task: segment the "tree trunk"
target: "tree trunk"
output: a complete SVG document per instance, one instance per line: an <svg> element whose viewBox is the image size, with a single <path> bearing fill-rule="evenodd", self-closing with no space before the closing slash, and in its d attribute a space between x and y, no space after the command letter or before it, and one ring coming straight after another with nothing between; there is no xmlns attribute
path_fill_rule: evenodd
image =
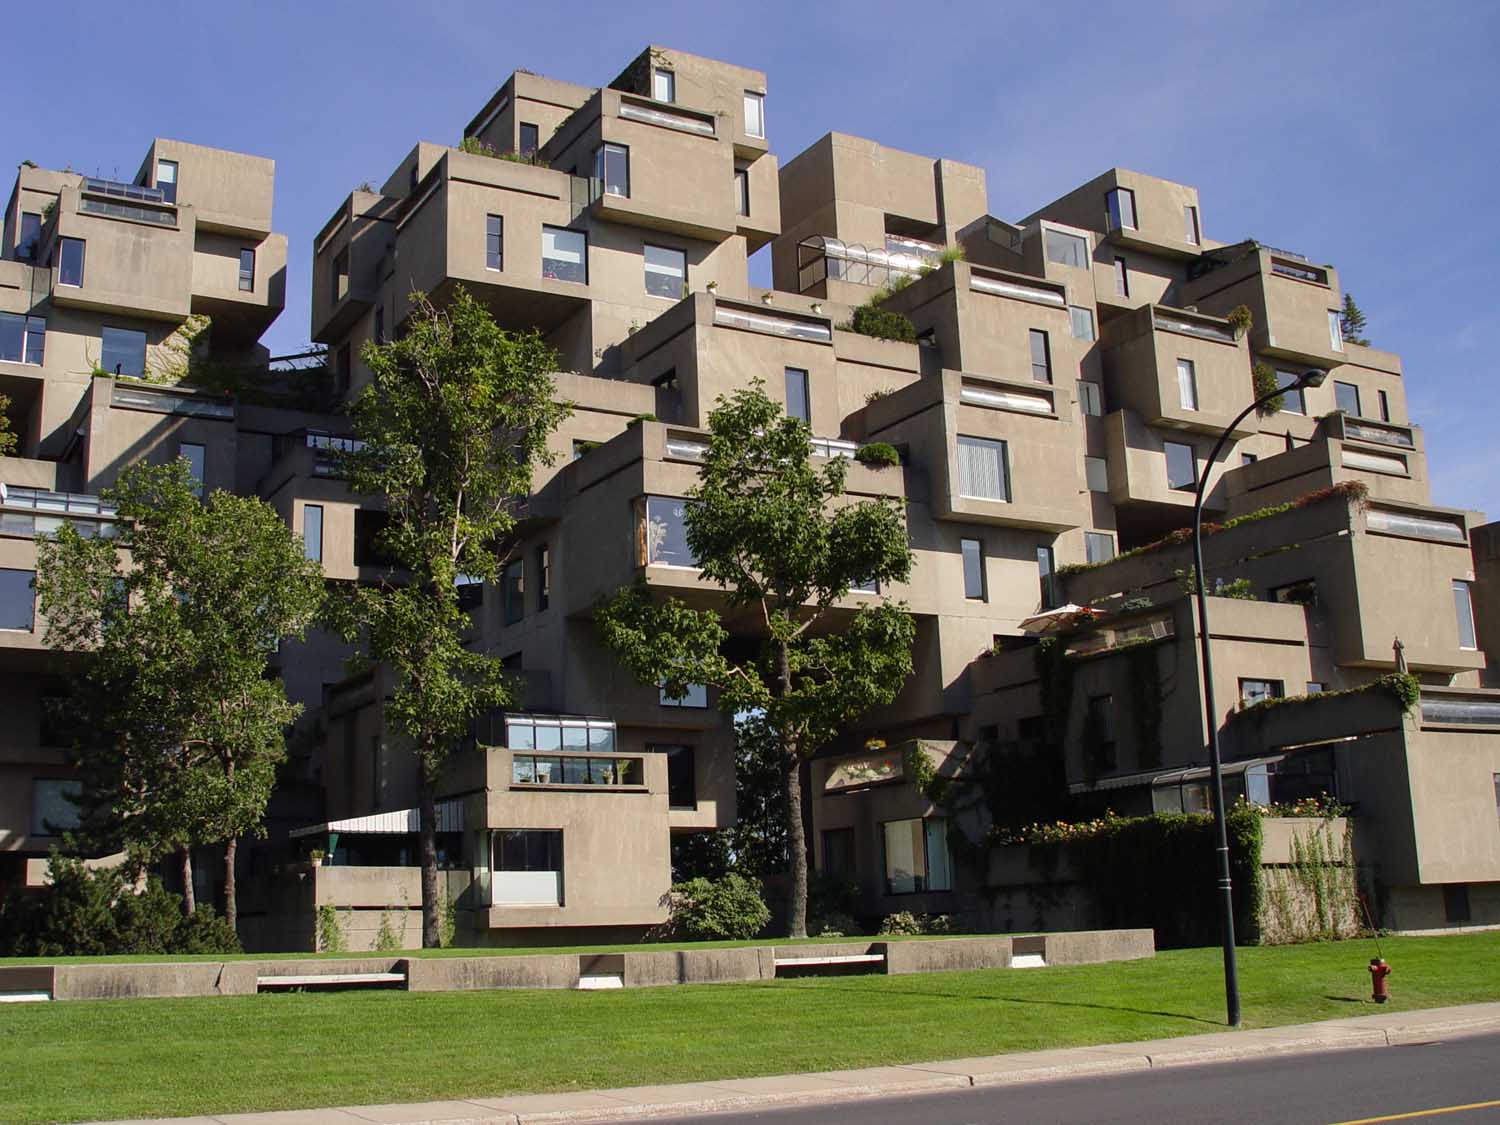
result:
<svg viewBox="0 0 1500 1125"><path fill-rule="evenodd" d="M193 914L196 908L193 884L193 869L190 848L183 848L180 854L181 872L183 887L184 910L187 915Z"/></svg>
<svg viewBox="0 0 1500 1125"><path fill-rule="evenodd" d="M226 842L224 867L225 885L225 919L230 929L237 933L237 901L236 880L237 838L231 838Z"/></svg>
<svg viewBox="0 0 1500 1125"><path fill-rule="evenodd" d="M424 948L437 948L440 944L440 931L436 829L436 817L435 780L427 778L424 771L420 800L419 826L420 836L422 915L422 944Z"/></svg>
<svg viewBox="0 0 1500 1125"><path fill-rule="evenodd" d="M788 917L789 936L793 938L807 937L806 922L808 879L808 868L801 800L800 765L794 753L789 756L786 773L788 847L792 873L792 886Z"/></svg>

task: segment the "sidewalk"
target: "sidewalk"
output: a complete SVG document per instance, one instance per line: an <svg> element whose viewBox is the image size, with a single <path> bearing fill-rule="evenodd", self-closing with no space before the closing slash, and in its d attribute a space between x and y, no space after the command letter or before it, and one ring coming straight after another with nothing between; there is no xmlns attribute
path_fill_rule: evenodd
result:
<svg viewBox="0 0 1500 1125"><path fill-rule="evenodd" d="M837 1101L984 1085L1034 1082L1302 1052L1392 1046L1460 1035L1500 1031L1500 1002L1401 1012L1392 1012L1283 1027L1194 1035L1176 1038L852 1070L580 1092L166 1119L156 1119L152 1125L532 1125L536 1123L605 1121L654 1116L686 1116L720 1111ZM140 1121L112 1125L145 1125Z"/></svg>

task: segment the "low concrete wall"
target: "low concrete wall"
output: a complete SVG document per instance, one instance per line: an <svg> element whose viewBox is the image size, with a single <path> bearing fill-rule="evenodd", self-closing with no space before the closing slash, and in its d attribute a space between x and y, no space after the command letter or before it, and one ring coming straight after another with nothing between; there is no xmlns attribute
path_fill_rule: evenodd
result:
<svg viewBox="0 0 1500 1125"><path fill-rule="evenodd" d="M407 991L425 992L481 990L512 988L548 989L576 989L579 978L579 956L575 954L543 954L539 955L500 955L471 958L413 958L404 962L408 975Z"/></svg>
<svg viewBox="0 0 1500 1125"><path fill-rule="evenodd" d="M256 971L252 962L199 962L191 963L118 964L64 964L55 967L52 995L55 1000L84 1000L254 994L256 990Z"/></svg>
<svg viewBox="0 0 1500 1125"><path fill-rule="evenodd" d="M883 943L875 948L886 955L886 974L891 975L948 971L1010 968L1012 954L1012 938L1005 937L992 939L927 940Z"/></svg>
<svg viewBox="0 0 1500 1125"><path fill-rule="evenodd" d="M766 976L759 947L628 953L624 954L624 983L627 987L689 983L714 983L759 980Z"/></svg>
<svg viewBox="0 0 1500 1125"><path fill-rule="evenodd" d="M1044 959L1048 965L1072 965L1155 957L1154 934L1150 928L1136 929L1104 930L1044 934Z"/></svg>

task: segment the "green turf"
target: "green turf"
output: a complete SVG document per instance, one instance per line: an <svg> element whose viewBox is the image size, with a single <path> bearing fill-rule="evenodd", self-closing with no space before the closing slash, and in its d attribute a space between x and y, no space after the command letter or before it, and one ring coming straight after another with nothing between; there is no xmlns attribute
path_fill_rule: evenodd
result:
<svg viewBox="0 0 1500 1125"><path fill-rule="evenodd" d="M567 1090L832 1069L1191 1034L1223 1029L1221 960L1217 948L1163 952L1151 960L1089 966L897 976L869 976L595 992L537 991L411 994L397 992L272 994L204 999L71 1002L8 1007L0 1015L0 1118L13 1123L212 1113ZM1371 1013L1366 965L1372 946L1358 942L1241 950L1245 1025L1255 1027ZM1386 1011L1500 999L1500 932L1433 938L1386 939L1393 999Z"/></svg>

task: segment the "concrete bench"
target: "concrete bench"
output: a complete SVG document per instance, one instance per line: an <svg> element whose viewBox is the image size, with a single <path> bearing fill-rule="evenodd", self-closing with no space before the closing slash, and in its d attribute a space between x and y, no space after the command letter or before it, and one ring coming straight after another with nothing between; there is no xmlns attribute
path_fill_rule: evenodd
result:
<svg viewBox="0 0 1500 1125"><path fill-rule="evenodd" d="M775 958L774 963L776 968L793 968L830 966L850 964L883 964L887 957L882 953Z"/></svg>
<svg viewBox="0 0 1500 1125"><path fill-rule="evenodd" d="M280 988L333 986L340 987L371 987L407 983L406 973L388 972L354 972L348 973L305 974L257 976L257 990Z"/></svg>

